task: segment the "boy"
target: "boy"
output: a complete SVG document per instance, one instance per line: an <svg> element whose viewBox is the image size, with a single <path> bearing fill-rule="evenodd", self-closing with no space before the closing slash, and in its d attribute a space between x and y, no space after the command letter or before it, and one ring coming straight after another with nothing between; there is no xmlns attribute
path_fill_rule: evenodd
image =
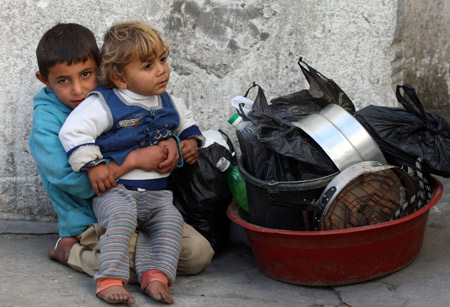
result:
<svg viewBox="0 0 450 307"><path fill-rule="evenodd" d="M157 301L174 303L167 289L175 281L176 269L181 240L182 217L173 204L173 194L166 189L168 173L134 170L122 176L118 181L119 185L115 187L115 180L107 166L102 163L104 155L121 165L131 150L148 146L153 149L151 159L155 161L154 170L166 159L165 146L160 146L161 141L173 138L182 140L181 146L185 151L184 156L188 163L195 163L198 157L198 143L202 144L204 139L191 113L180 99L169 96L166 92L170 71L167 61L168 49L157 31L148 25L138 22L127 22L113 25L105 35L102 50L103 86L91 93L81 105L70 114L60 132L60 140L67 153L69 161L75 171L87 170L93 186L103 193L93 199L93 208L101 226L106 228L106 234L101 237L100 271L96 275L98 297L110 303L127 302L119 298L130 296L124 287L128 280L128 272L125 268L128 242L138 224L147 237L147 241L139 240L136 249L136 269L142 290Z"/></svg>
<svg viewBox="0 0 450 307"><path fill-rule="evenodd" d="M97 71L100 60L100 53L94 36L91 31L78 24L58 24L46 32L40 41L36 51L39 69L35 76L46 85L34 98L34 110L32 130L29 137L31 152L37 163L43 184L57 213L60 239L56 247L49 252L49 257L82 272L92 276L99 270L98 258L99 254L98 237L103 233L92 210L90 201L94 191L86 174L73 172L67 161L67 157L58 137L59 131L66 118L74 108L78 106L88 93L97 87ZM183 246L178 268L178 274L196 274L209 264L214 253L207 240L186 223L183 230ZM143 148L130 153L121 167L115 170L119 176L138 166L144 169L148 159L143 159L145 154L134 154L147 149ZM130 244L130 252L135 251ZM178 159L177 151L174 160ZM113 161L109 166L114 167ZM166 169L171 168L170 164Z"/></svg>

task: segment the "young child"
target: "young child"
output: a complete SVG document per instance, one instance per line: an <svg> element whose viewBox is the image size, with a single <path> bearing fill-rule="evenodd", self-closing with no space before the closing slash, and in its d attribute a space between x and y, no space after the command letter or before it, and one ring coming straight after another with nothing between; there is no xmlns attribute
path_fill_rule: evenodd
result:
<svg viewBox="0 0 450 307"><path fill-rule="evenodd" d="M49 251L49 257L74 269L92 276L99 270L99 246L98 239L104 230L99 227L94 213L91 207L91 199L95 194L86 172L78 173L74 172L68 162L66 153L60 142L58 135L61 127L70 113L86 96L91 91L97 87L97 71L100 60L100 52L94 35L90 30L78 24L68 23L55 25L42 36L36 51L39 69L35 76L46 86L34 97L34 109L33 122L29 140L31 152L37 164L43 185L57 213L60 238L56 247ZM177 273L183 275L196 274L209 264L214 253L208 241L191 226L184 223L182 255L179 260ZM117 178L134 168L147 169L148 164L154 164L146 158L148 148L141 148L130 153L123 164L114 169ZM173 165L161 166L161 173L173 169ZM174 146L174 163L178 163L178 152ZM130 255L134 253L134 241L130 246ZM116 165L112 162L108 165L112 168Z"/></svg>
<svg viewBox="0 0 450 307"><path fill-rule="evenodd" d="M114 25L105 34L102 50L103 86L92 93L70 114L60 132L60 140L67 153L69 161L75 171L87 171L94 189L103 193L94 198L93 208L101 226L107 229L101 240L100 270L95 276L97 283L97 295L105 301L114 303L134 301L124 287L128 280L128 242L138 224L144 236L137 237L147 243L136 246L136 270L142 290L157 301L174 303L167 289L175 280L178 257L181 248L182 216L172 204L172 192L165 190L169 173L159 173L155 171L133 170L122 176L114 187L115 181L109 169L103 163L103 157L109 158L121 165L130 151L148 146L153 149L151 156L155 170L168 156L164 146L156 146L162 141L170 138L181 139L181 152L187 163L195 163L198 157L198 143L202 144L204 139L191 113L185 106L182 100L168 95L166 91L170 73L167 61L168 49L158 32L148 25L138 22L127 22Z"/></svg>

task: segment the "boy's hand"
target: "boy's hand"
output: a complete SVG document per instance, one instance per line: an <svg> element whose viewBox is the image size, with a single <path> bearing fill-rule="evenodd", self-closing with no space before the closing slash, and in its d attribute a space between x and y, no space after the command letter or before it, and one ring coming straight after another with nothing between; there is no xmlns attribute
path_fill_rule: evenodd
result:
<svg viewBox="0 0 450 307"><path fill-rule="evenodd" d="M185 162L191 165L193 165L198 159L198 146L197 139L193 138L185 140L184 140L180 142L180 147L182 155L183 158Z"/></svg>
<svg viewBox="0 0 450 307"><path fill-rule="evenodd" d="M158 166L164 161L167 160L169 154L167 148L160 146L154 145L141 148L134 150L128 154L124 162L120 166L113 160L109 163L108 168L112 171L115 178L119 178L125 174L135 169L140 169L145 171L149 171L158 170Z"/></svg>
<svg viewBox="0 0 450 307"><path fill-rule="evenodd" d="M156 145L152 145L138 150L134 150L135 154L139 154L135 157L136 159L136 168L138 168L147 171L152 171L154 170L159 172L159 166L168 159L170 154L169 149L165 146Z"/></svg>
<svg viewBox="0 0 450 307"><path fill-rule="evenodd" d="M117 186L114 176L114 172L110 168L104 164L100 164L91 168L87 172L93 188L96 195L98 195L112 188Z"/></svg>
<svg viewBox="0 0 450 307"><path fill-rule="evenodd" d="M168 153L167 158L167 159L163 161L159 164L157 169L155 170L159 173L164 173L171 172L179 162L179 156L177 142L174 138L169 138L169 139L159 142L158 146L162 146L161 147L166 149Z"/></svg>
<svg viewBox="0 0 450 307"><path fill-rule="evenodd" d="M169 155L168 149L163 147L157 148L158 146L153 145L137 149L129 153L124 163L128 164L127 172L128 172L134 169L140 169L146 171L150 171L157 170L160 163L166 160ZM120 177L121 175L120 173L115 176ZM113 161L109 164L111 165Z"/></svg>

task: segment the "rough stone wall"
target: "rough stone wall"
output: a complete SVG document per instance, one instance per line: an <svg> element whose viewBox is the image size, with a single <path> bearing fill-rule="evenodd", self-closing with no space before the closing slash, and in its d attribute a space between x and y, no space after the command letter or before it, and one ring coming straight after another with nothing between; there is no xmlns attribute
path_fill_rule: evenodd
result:
<svg viewBox="0 0 450 307"><path fill-rule="evenodd" d="M450 100L450 1L446 0L427 1L413 0L406 0L404 8L404 28L402 32L402 38L404 54L403 77L403 81L412 85L416 88L418 94L427 110L440 109L445 108L444 115L450 114L449 108Z"/></svg>
<svg viewBox="0 0 450 307"><path fill-rule="evenodd" d="M223 129L230 135L234 134L226 121L233 111L229 100L244 93L254 80L263 87L269 99L308 87L296 62L300 56L313 67L340 85L358 108L371 104L392 106L396 104L392 89L392 65L397 49L392 46L398 26L397 1L379 0L372 1L292 0L281 1L263 0L242 1L204 0L133 1L123 0L112 1L16 0L3 0L0 12L0 74L0 210L0 219L54 220L55 214L41 185L38 172L28 147L28 135L30 131L32 114L32 97L42 86L34 76L37 66L34 53L37 43L44 32L58 22L78 22L92 29L101 45L103 32L114 22L132 19L150 22L161 31L172 46L170 61L172 75L168 90L174 95L184 98L193 111L202 129Z"/></svg>

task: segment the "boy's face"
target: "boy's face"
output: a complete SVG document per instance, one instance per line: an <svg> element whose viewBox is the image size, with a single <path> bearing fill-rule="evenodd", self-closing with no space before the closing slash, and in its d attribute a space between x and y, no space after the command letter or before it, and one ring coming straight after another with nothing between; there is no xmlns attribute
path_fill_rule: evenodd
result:
<svg viewBox="0 0 450 307"><path fill-rule="evenodd" d="M126 65L123 69L121 77L117 77L113 82L120 88L127 89L139 94L147 96L156 95L160 95L164 93L170 77L170 69L167 61L168 51L164 50L162 44L158 50L157 55L143 62L136 58Z"/></svg>
<svg viewBox="0 0 450 307"><path fill-rule="evenodd" d="M37 72L36 77L47 86L47 88L54 90L55 93L59 100L69 107L73 109L75 108L83 101L87 94L96 88L98 84L97 77L97 65L91 57L85 62L72 63L70 66L66 63L58 63L49 69L48 79Z"/></svg>

